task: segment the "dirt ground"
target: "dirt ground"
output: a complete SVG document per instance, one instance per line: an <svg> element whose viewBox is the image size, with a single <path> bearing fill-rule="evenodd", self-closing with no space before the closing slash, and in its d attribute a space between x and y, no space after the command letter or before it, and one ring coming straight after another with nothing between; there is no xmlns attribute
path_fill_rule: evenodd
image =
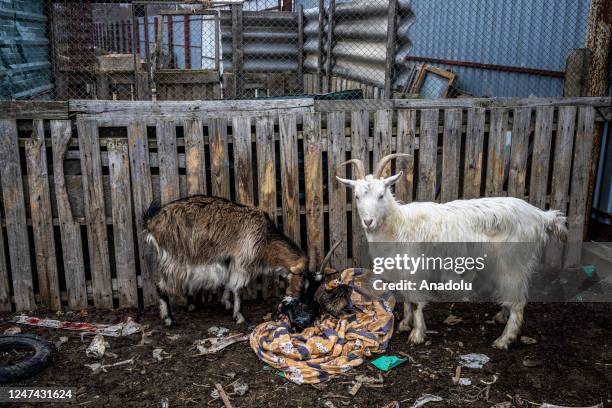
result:
<svg viewBox="0 0 612 408"><path fill-rule="evenodd" d="M102 363L107 364L135 357L135 364L109 368L107 373L94 374L83 365L94 362L84 354L90 338L81 339L77 332L22 327L22 332L34 332L54 342L62 335L70 338L55 354L52 365L36 376L15 385L20 386L68 386L77 388L77 405L89 407L154 407L167 398L169 407L200 406L223 407L221 400L210 396L216 382L231 392L231 383L239 379L247 382L250 388L244 396L230 395L233 407L383 407L395 401L402 407L410 407L417 398L426 393L442 396L443 401L429 403L425 407L488 407L506 401L515 407L535 407L543 402L567 406L612 405L612 304L529 304L526 311L526 324L522 334L537 340L535 344L516 343L507 351L494 350L489 344L501 333L502 326L490 322L498 307L491 304L431 304L426 311L429 333L427 343L419 346L407 345L408 333L395 333L386 354L408 353L416 362L401 365L384 375L384 384L378 387L363 387L354 398L348 394L353 376L358 374L377 375L377 370L368 362L344 376L335 378L317 387L290 383L259 361L246 342L233 345L211 357L194 357L193 341L208 337L207 329L214 325L245 332L246 328L233 323L231 315L219 306L204 307L190 313L175 306L176 327L169 330L162 326L156 308L110 312L67 313L60 319L113 323L129 315L153 331L149 344L139 346L141 335L109 339L110 349L118 357L104 356ZM455 371L458 356L467 353L484 353L492 359L481 369L464 368L461 375L471 379L472 386L454 385L451 379ZM244 314L253 323L260 323L264 315L274 310L275 302L244 302ZM12 315L0 315L0 333L12 326ZM161 363L154 359L152 352L157 347L170 354ZM443 321L451 313L464 319L458 324L449 327ZM56 316L52 313L37 312L36 316ZM497 377L496 382L488 387L480 381L491 382ZM43 406L60 406L50 403Z"/></svg>

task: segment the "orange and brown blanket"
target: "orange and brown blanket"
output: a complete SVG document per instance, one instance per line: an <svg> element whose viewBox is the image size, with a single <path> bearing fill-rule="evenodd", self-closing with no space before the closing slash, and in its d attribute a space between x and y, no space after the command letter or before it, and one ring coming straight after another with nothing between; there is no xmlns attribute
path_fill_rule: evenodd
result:
<svg viewBox="0 0 612 408"><path fill-rule="evenodd" d="M371 354L384 352L393 333L394 320L393 311L396 299L389 293L374 293L370 287L368 271L360 268L345 269L339 277L327 283L327 288L331 289L341 283L350 285L353 289L351 297L352 304L350 310L343 314L339 319L326 315L317 320L314 325L300 333L291 333L288 321L284 320L259 324L250 335L250 345L260 359L271 366L282 371L287 379L298 384L310 384L324 382L332 376L346 372L364 362Z"/></svg>

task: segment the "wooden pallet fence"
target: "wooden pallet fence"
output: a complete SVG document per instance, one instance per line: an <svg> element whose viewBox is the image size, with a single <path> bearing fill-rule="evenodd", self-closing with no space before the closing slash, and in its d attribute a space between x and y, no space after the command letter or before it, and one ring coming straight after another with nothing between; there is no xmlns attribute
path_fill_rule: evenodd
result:
<svg viewBox="0 0 612 408"><path fill-rule="evenodd" d="M309 268L317 268L328 249L334 242L342 242L332 260L334 267L368 266L367 244L351 192L334 177L353 177L354 169L337 165L350 158L362 158L368 172L382 156L395 152L411 153L412 157L394 161L384 173L405 172L395 187L396 196L404 202L419 200L445 201L484 196L517 196L540 207L558 209L567 214L572 242L583 238L586 199L597 106L610 105L610 98L534 99L523 100L490 99L320 101L313 100L174 102L71 101L66 105L4 104L0 113L0 183L3 208L0 233L0 311L29 310L38 307L80 309L91 305L102 308L149 306L157 302L155 253L143 238L143 215L153 199L164 203L193 194L212 194L263 208L296 243L309 251ZM254 282L244 293L246 299L282 295L285 283L277 277ZM569 264L577 262L579 255L570 250L553 255Z"/></svg>

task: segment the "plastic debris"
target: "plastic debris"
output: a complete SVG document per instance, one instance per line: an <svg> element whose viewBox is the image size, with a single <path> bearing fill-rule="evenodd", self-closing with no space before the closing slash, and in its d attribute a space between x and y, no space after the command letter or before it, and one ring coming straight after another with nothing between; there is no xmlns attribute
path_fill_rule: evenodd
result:
<svg viewBox="0 0 612 408"><path fill-rule="evenodd" d="M383 383L383 379L381 374L379 373L377 378L361 374L355 377L355 381L359 382L363 384L381 384Z"/></svg>
<svg viewBox="0 0 612 408"><path fill-rule="evenodd" d="M410 408L418 408L430 402L438 402L443 400L443 398L439 396L430 394L424 394L416 400ZM407 401L406 399L405 401L401 401L403 402Z"/></svg>
<svg viewBox="0 0 612 408"><path fill-rule="evenodd" d="M512 408L512 403L508 401L504 401L506 402L501 402L494 405L490 408Z"/></svg>
<svg viewBox="0 0 612 408"><path fill-rule="evenodd" d="M90 358L99 359L103 357L105 353L106 347L105 341L103 336L98 334L94 337L89 345L86 350L86 356Z"/></svg>
<svg viewBox="0 0 612 408"><path fill-rule="evenodd" d="M596 267L593 265L585 265L581 267L582 271L586 274L588 278L592 278L594 274L596 271Z"/></svg>
<svg viewBox="0 0 612 408"><path fill-rule="evenodd" d="M134 358L130 358L132 359L124 360L116 363L105 365L100 364L102 363L85 364L85 368L86 366L92 370L92 374L97 374L101 372L107 372L107 369L110 368L134 363Z"/></svg>
<svg viewBox="0 0 612 408"><path fill-rule="evenodd" d="M2 333L5 335L13 335L21 333L21 328L20 328L16 326L7 329Z"/></svg>
<svg viewBox="0 0 612 408"><path fill-rule="evenodd" d="M462 355L459 357L461 365L465 367L470 368L479 369L483 367L490 359L489 357L483 354L475 353L469 353L471 354Z"/></svg>
<svg viewBox="0 0 612 408"><path fill-rule="evenodd" d="M213 354L235 343L240 342L246 341L249 339L249 335L240 334L236 334L231 336L221 338L215 337L195 341L194 344L199 353L193 356L195 357L203 355Z"/></svg>
<svg viewBox="0 0 612 408"><path fill-rule="evenodd" d="M325 401L324 404L325 407L328 408L336 408L336 406L330 401Z"/></svg>
<svg viewBox="0 0 612 408"><path fill-rule="evenodd" d="M153 350L152 354L154 359L160 362L165 359L171 358L171 355L162 349L161 348L157 348Z"/></svg>
<svg viewBox="0 0 612 408"><path fill-rule="evenodd" d="M451 314L444 320L444 322L446 325L453 326L461 322L462 322L463 319L462 318Z"/></svg>
<svg viewBox="0 0 612 408"><path fill-rule="evenodd" d="M463 377L459 378L458 384L463 386L467 386L472 384L471 380L468 378Z"/></svg>
<svg viewBox="0 0 612 408"><path fill-rule="evenodd" d="M533 338L526 336L521 336L520 341L524 344L528 344L526 345L533 344L537 343L537 340Z"/></svg>
<svg viewBox="0 0 612 408"><path fill-rule="evenodd" d="M165 397L161 399L160 404L160 408L169 408L169 401L167 397Z"/></svg>
<svg viewBox="0 0 612 408"><path fill-rule="evenodd" d="M536 358L531 356L527 356L525 357L524 357L522 362L523 366L530 368L532 368L537 367L542 365L542 360Z"/></svg>
<svg viewBox="0 0 612 408"><path fill-rule="evenodd" d="M208 334L213 335L217 337L222 337L226 336L229 332L230 331L228 328L222 327L212 326L207 330Z"/></svg>
<svg viewBox="0 0 612 408"><path fill-rule="evenodd" d="M237 380L233 385L233 393L237 395L242 396L246 394L249 389L248 385L245 381L241 380Z"/></svg>
<svg viewBox="0 0 612 408"><path fill-rule="evenodd" d="M355 396L359 391L362 386L363 383L359 382L357 382L350 388L349 393L351 396Z"/></svg>
<svg viewBox="0 0 612 408"><path fill-rule="evenodd" d="M374 366L383 371L388 371L407 361L407 358L400 358L394 355L389 356L382 356L376 359L371 362Z"/></svg>
<svg viewBox="0 0 612 408"><path fill-rule="evenodd" d="M57 349L59 350L62 345L67 342L68 342L69 338L66 336L61 336L54 344L56 348Z"/></svg>
<svg viewBox="0 0 612 408"><path fill-rule="evenodd" d="M15 323L19 324L32 326L66 330L78 331L86 333L101 334L99 335L114 337L127 336L141 331L143 326L133 321L130 316L123 322L111 325L107 324L102 324L82 322L61 321L52 319L43 319L34 317L30 317L26 315L16 316Z"/></svg>
<svg viewBox="0 0 612 408"><path fill-rule="evenodd" d="M174 335L167 335L167 338L172 341L178 340L181 336L180 334L176 334Z"/></svg>

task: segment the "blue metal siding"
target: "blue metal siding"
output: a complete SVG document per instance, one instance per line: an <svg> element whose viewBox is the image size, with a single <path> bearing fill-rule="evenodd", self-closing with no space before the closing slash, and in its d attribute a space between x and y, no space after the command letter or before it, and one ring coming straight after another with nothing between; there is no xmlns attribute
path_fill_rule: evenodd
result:
<svg viewBox="0 0 612 408"><path fill-rule="evenodd" d="M411 7L416 19L409 29L408 35L412 42L411 56L415 56L558 71L564 71L566 55L570 49L584 47L589 0L411 0ZM536 75L488 70L465 67L437 65L457 73L457 87L478 96L561 96L563 88L563 79Z"/></svg>
<svg viewBox="0 0 612 408"><path fill-rule="evenodd" d="M49 40L47 36L47 19L44 13L43 2L34 0L0 0L0 99L20 99L34 97L39 97L43 94L48 94L53 90L49 52Z"/></svg>

